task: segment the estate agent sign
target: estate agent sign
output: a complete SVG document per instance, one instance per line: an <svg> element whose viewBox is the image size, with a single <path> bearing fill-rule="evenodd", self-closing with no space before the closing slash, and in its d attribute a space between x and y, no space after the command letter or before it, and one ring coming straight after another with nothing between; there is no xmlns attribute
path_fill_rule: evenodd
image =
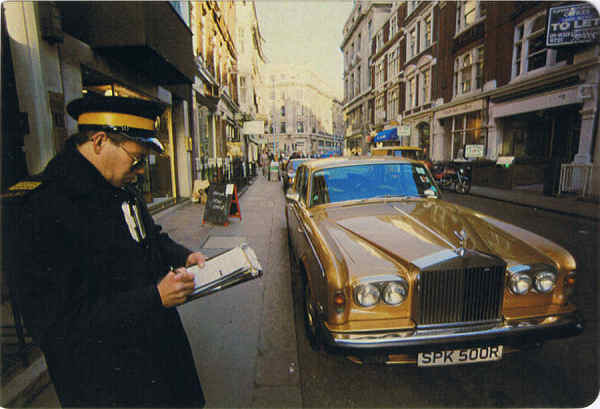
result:
<svg viewBox="0 0 600 409"><path fill-rule="evenodd" d="M548 15L546 43L547 47L554 47L568 45L589 43L600 41L600 19L597 11L592 4L577 4L550 8Z"/></svg>

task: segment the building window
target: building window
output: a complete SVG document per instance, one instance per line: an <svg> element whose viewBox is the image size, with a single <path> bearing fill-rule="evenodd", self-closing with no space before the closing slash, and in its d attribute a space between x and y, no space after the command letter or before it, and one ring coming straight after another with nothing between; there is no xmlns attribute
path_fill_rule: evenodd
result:
<svg viewBox="0 0 600 409"><path fill-rule="evenodd" d="M415 56L417 52L416 35L416 27L409 31L408 46L408 57L411 58Z"/></svg>
<svg viewBox="0 0 600 409"><path fill-rule="evenodd" d="M420 2L419 0L409 0L407 3L407 14L410 15L418 6Z"/></svg>
<svg viewBox="0 0 600 409"><path fill-rule="evenodd" d="M359 95L361 91L361 69L360 65L357 69L356 86L357 91L356 94Z"/></svg>
<svg viewBox="0 0 600 409"><path fill-rule="evenodd" d="M395 89L389 93L388 96L388 118L391 120L395 119L398 113L398 89Z"/></svg>
<svg viewBox="0 0 600 409"><path fill-rule="evenodd" d="M527 20L515 28L514 39L512 77L514 78L519 76L545 67L552 66L562 61L566 60L567 53L558 53L557 50L546 48L545 43L545 33L546 13L543 12Z"/></svg>
<svg viewBox="0 0 600 409"><path fill-rule="evenodd" d="M468 53L460 58L459 64L461 64L460 73L460 89L463 94L471 91L472 66L472 57L470 53Z"/></svg>
<svg viewBox="0 0 600 409"><path fill-rule="evenodd" d="M372 22L373 21L369 20L368 25L368 43L370 46L372 39Z"/></svg>
<svg viewBox="0 0 600 409"><path fill-rule="evenodd" d="M361 47L361 35L359 32L357 42L357 51L360 51Z"/></svg>
<svg viewBox="0 0 600 409"><path fill-rule="evenodd" d="M286 114L285 105L282 105L281 108L281 115L283 118Z"/></svg>
<svg viewBox="0 0 600 409"><path fill-rule="evenodd" d="M382 49L383 45L383 32L381 31L379 31L376 36L376 50L378 51Z"/></svg>
<svg viewBox="0 0 600 409"><path fill-rule="evenodd" d="M430 75L430 71L431 70L427 69L421 73L420 86L421 84L421 91L420 100L421 104L427 104L430 100L430 90L431 86Z"/></svg>
<svg viewBox="0 0 600 409"><path fill-rule="evenodd" d="M454 78L454 85L453 89L455 97L464 94L477 90L481 90L483 86L484 48L483 46L472 49L455 59L453 78Z"/></svg>
<svg viewBox="0 0 600 409"><path fill-rule="evenodd" d="M482 46L477 48L476 52L475 73L475 85L476 89L483 89L484 79L483 74L484 76L484 47Z"/></svg>
<svg viewBox="0 0 600 409"><path fill-rule="evenodd" d="M304 133L304 126L303 121L298 121L297 124L297 133Z"/></svg>
<svg viewBox="0 0 600 409"><path fill-rule="evenodd" d="M380 121L385 120L385 113L384 100L384 96L383 94L379 96L378 96L376 100L376 105L375 109L376 121Z"/></svg>
<svg viewBox="0 0 600 409"><path fill-rule="evenodd" d="M406 90L406 108L407 110L412 108L416 106L416 77L413 77L408 80L408 82Z"/></svg>
<svg viewBox="0 0 600 409"><path fill-rule="evenodd" d="M431 14L426 16L422 23L423 27L423 49L425 49L431 46L432 44L432 18Z"/></svg>
<svg viewBox="0 0 600 409"><path fill-rule="evenodd" d="M397 15L395 15L391 18L390 23L390 39L396 34L397 30Z"/></svg>
<svg viewBox="0 0 600 409"><path fill-rule="evenodd" d="M281 122L280 127L280 133L286 133L286 122Z"/></svg>
<svg viewBox="0 0 600 409"><path fill-rule="evenodd" d="M383 62L379 62L376 67L375 78L375 86L376 88L380 87L383 83L384 77L384 66Z"/></svg>
<svg viewBox="0 0 600 409"><path fill-rule="evenodd" d="M457 6L456 33L460 32L479 21L481 19L486 16L486 7L484 1L468 0L458 2Z"/></svg>

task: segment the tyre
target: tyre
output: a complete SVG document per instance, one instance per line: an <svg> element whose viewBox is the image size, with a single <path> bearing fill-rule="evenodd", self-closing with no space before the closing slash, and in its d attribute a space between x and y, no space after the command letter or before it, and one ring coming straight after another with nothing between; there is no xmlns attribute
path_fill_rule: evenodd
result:
<svg viewBox="0 0 600 409"><path fill-rule="evenodd" d="M303 311L305 330L306 336L312 350L319 351L323 349L323 345L320 327L318 320L317 308L312 298L312 290L307 278L304 275L303 280L304 294L303 301L304 307Z"/></svg>
<svg viewBox="0 0 600 409"><path fill-rule="evenodd" d="M461 178L456 181L455 188L456 188L456 192L461 194L465 194L469 193L471 186L471 181L465 178Z"/></svg>

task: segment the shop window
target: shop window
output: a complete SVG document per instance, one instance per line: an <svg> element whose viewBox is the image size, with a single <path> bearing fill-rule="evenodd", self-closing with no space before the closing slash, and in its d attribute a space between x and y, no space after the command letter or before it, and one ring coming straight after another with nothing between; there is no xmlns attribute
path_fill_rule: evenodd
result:
<svg viewBox="0 0 600 409"><path fill-rule="evenodd" d="M464 149L465 145L475 144L484 146L484 150L487 145L487 129L482 124L482 117L480 111L473 112L456 116L452 118L452 134L453 154L452 159L460 159L464 158Z"/></svg>

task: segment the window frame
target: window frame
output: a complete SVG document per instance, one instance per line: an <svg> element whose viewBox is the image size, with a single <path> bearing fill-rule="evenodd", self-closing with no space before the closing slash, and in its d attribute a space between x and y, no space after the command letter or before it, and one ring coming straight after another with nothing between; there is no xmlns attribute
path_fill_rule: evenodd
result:
<svg viewBox="0 0 600 409"><path fill-rule="evenodd" d="M482 1L478 0L464 0L457 3L456 12L456 35L457 35L483 20L487 16L487 11L485 7L482 7ZM465 11L465 5L469 3L474 3L474 7L471 13L474 13L473 22L467 23L464 13Z"/></svg>
<svg viewBox="0 0 600 409"><path fill-rule="evenodd" d="M478 92L483 90L484 83L485 45L479 45L470 49L466 52L457 56L454 60L453 77L453 98ZM464 65L468 56L469 65ZM465 73L468 73L468 78L465 78ZM469 89L465 89L467 83ZM478 78L482 79L478 83ZM479 72L481 75L477 76Z"/></svg>
<svg viewBox="0 0 600 409"><path fill-rule="evenodd" d="M558 60L558 53L557 49L546 47L544 42L544 47L532 54L530 51L531 41L534 39L545 35L545 27L532 32L536 20L540 19L545 22L547 15L546 10L543 10L515 25L513 37L513 48L511 66L511 80L522 78L527 76L542 73L549 69L566 64L564 59ZM545 54L545 64L530 70L530 58L534 55L540 55L543 51Z"/></svg>

